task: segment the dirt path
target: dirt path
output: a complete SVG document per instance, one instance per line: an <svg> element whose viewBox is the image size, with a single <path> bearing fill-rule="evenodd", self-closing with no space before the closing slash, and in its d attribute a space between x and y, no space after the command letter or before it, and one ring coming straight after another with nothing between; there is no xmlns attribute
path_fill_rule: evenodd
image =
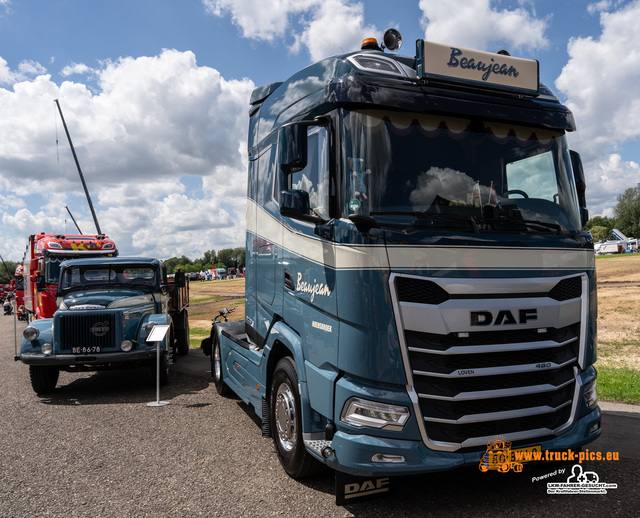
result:
<svg viewBox="0 0 640 518"><path fill-rule="evenodd" d="M211 326L211 319L219 314L220 309L226 308L233 311L228 320L244 320L244 293L245 283L243 278L223 281L195 281L190 283L189 321L192 338L209 330Z"/></svg>

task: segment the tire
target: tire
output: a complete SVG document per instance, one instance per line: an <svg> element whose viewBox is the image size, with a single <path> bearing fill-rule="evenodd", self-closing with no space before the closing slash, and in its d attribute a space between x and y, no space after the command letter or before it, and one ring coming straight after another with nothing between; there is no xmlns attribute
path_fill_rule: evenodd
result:
<svg viewBox="0 0 640 518"><path fill-rule="evenodd" d="M177 341L177 350L178 354L183 356L189 354L190 342L190 337L188 315L186 308L181 317L183 321L183 327L177 329L178 340Z"/></svg>
<svg viewBox="0 0 640 518"><path fill-rule="evenodd" d="M225 395L229 393L229 389L224 381L223 376L221 357L219 338L214 331L213 336L211 354L211 371L217 393L220 395Z"/></svg>
<svg viewBox="0 0 640 518"><path fill-rule="evenodd" d="M316 475L323 470L324 466L307 452L302 437L302 429L300 397L297 390L298 380L297 373L294 361L289 356L280 360L276 366L271 383L269 412L270 416L272 435L276 451L284 470L294 479L309 477Z"/></svg>
<svg viewBox="0 0 640 518"><path fill-rule="evenodd" d="M59 367L53 366L38 366L30 365L29 368L31 382L33 390L38 394L46 394L54 391L59 377Z"/></svg>

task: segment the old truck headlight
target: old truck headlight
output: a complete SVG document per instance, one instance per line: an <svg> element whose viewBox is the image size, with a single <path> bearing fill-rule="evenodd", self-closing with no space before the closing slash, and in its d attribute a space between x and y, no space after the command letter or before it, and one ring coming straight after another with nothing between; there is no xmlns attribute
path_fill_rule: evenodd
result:
<svg viewBox="0 0 640 518"><path fill-rule="evenodd" d="M131 351L131 350L133 346L132 342L128 340L125 340L121 342L120 347L122 351L127 352Z"/></svg>
<svg viewBox="0 0 640 518"><path fill-rule="evenodd" d="M149 323L145 324L144 329L147 335L148 336L156 325L156 323L154 322L147 322Z"/></svg>
<svg viewBox="0 0 640 518"><path fill-rule="evenodd" d="M53 349L52 344L46 343L42 345L41 349L41 353L46 356L48 356L52 354L53 353Z"/></svg>
<svg viewBox="0 0 640 518"><path fill-rule="evenodd" d="M31 326L27 326L23 331L23 335L26 340L32 341L36 340L39 336L39 332L37 328Z"/></svg>
<svg viewBox="0 0 640 518"><path fill-rule="evenodd" d="M594 380L585 387L583 396L585 403L588 408L595 408L598 402L596 391L596 381Z"/></svg>
<svg viewBox="0 0 640 518"><path fill-rule="evenodd" d="M341 415L341 421L357 427L370 427L395 431L400 431L409 419L410 415L408 408L404 406L392 405L371 401L359 398L353 397L346 402Z"/></svg>

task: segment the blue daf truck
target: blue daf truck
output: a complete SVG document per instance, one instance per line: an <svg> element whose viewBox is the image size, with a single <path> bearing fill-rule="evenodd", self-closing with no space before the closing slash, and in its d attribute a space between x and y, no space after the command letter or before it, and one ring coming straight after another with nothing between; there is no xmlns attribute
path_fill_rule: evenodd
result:
<svg viewBox="0 0 640 518"><path fill-rule="evenodd" d="M361 494L384 492L392 476L432 472L480 463L488 445L498 438L523 451L578 449L599 436L601 415L596 396L596 283L593 239L583 228L587 220L584 176L579 155L568 148L566 133L576 129L572 114L539 79L539 62L512 57L505 51L489 53L417 40L415 57L395 54L402 37L391 29L380 47L374 39L365 40L360 50L314 63L285 81L254 89L249 110L245 321L216 323L203 347L210 355L215 386L220 394L231 389L261 417L263 435L272 437L283 468L294 478L309 476L325 465L336 470L336 489L342 503ZM366 477L359 482L341 483L343 475Z"/></svg>
<svg viewBox="0 0 640 518"><path fill-rule="evenodd" d="M52 392L56 387L61 370L73 372L131 368L148 365L152 375L156 376L157 358L157 346L155 342L147 342L147 337L155 325L170 325L161 346L160 384L167 384L169 375L169 366L176 354L187 354L189 349L189 331L187 307L189 303L188 284L182 272L176 274L175 278L169 279L163 261L151 258L122 258L92 258L68 260L61 263L57 291L50 294L57 303L57 309L52 318L34 320L24 329L19 356L14 358L28 365L33 390L40 395ZM44 285L44 278L39 275L38 284Z"/></svg>

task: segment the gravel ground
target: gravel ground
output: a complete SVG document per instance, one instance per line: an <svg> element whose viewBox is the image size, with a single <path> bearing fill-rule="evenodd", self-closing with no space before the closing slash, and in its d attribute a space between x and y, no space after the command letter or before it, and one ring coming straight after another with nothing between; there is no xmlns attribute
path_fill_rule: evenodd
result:
<svg viewBox="0 0 640 518"><path fill-rule="evenodd" d="M219 397L207 378L174 371L171 384L161 390L161 398L171 403L163 407L149 407L145 404L157 398L147 370L77 374L61 373L57 391L49 397L38 397L31 389L27 366L13 360L13 318L0 316L0 377L3 397L0 401L0 448L0 517L29 517L40 516L76 517L200 516L259 517L283 516L304 517L507 516L636 516L639 503L640 461L633 459L588 466L597 470L601 481L619 484L606 495L547 495L545 482L531 482L531 471L520 474L481 473L476 468L400 480L394 496L347 507L334 506L333 478L330 474L303 482L291 480L279 466L271 441L262 438L253 414L239 399ZM537 468L540 475L553 470L547 466Z"/></svg>

